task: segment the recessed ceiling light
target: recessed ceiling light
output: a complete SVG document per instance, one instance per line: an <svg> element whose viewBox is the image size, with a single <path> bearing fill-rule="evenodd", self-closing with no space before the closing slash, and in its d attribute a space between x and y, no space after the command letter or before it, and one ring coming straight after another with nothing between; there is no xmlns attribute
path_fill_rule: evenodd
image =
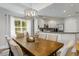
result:
<svg viewBox="0 0 79 59"><path fill-rule="evenodd" d="M66 13L66 10L62 11L65 13Z"/></svg>
<svg viewBox="0 0 79 59"><path fill-rule="evenodd" d="M73 4L69 5L72 7L75 5Z"/></svg>
<svg viewBox="0 0 79 59"><path fill-rule="evenodd" d="M67 15L70 16L72 15Z"/></svg>

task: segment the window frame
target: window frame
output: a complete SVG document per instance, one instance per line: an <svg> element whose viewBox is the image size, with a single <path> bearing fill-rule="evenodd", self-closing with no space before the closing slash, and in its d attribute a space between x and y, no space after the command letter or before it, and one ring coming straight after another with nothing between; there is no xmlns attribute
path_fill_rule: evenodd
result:
<svg viewBox="0 0 79 59"><path fill-rule="evenodd" d="M18 33L24 33L27 29L27 21L24 19L19 18L15 18L15 22L13 23L16 23L16 21L20 21L20 26L16 26L15 24L15 31L16 35ZM22 23L25 22L26 25L24 27ZM20 31L16 30L16 29L20 28ZM25 30L22 29L26 28L25 29Z"/></svg>

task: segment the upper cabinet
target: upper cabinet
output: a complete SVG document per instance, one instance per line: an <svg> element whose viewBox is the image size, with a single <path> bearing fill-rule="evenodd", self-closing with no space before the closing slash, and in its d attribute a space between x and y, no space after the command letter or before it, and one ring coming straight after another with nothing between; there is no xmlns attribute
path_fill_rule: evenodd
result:
<svg viewBox="0 0 79 59"><path fill-rule="evenodd" d="M64 29L63 28L65 28L63 26L64 25L64 19L63 18L59 18L59 17L43 17L42 18L40 17L40 20L38 20L38 27L40 29L40 31L43 31L43 32L59 32L60 31L63 32ZM62 27L63 27L63 28Z"/></svg>

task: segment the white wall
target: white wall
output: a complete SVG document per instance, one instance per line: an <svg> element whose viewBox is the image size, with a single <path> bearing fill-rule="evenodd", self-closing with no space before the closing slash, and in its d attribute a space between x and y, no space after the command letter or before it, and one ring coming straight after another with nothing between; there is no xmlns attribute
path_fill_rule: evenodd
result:
<svg viewBox="0 0 79 59"><path fill-rule="evenodd" d="M38 26L38 18L35 18L34 21L34 32L37 33L39 31Z"/></svg>
<svg viewBox="0 0 79 59"><path fill-rule="evenodd" d="M72 17L70 18L65 19L64 24L64 31L67 32L77 32L77 19Z"/></svg>
<svg viewBox="0 0 79 59"><path fill-rule="evenodd" d="M10 19L11 20L10 23L10 31L11 35L10 36L12 37L16 37L15 30L15 22L14 24L15 18L11 16Z"/></svg>
<svg viewBox="0 0 79 59"><path fill-rule="evenodd" d="M76 39L78 39L79 41L79 16L74 17L77 19L77 31L78 33L76 35Z"/></svg>
<svg viewBox="0 0 79 59"><path fill-rule="evenodd" d="M5 15L4 14L0 14L0 36L5 36L6 31L4 30L6 29L5 26L6 28L5 24L6 26L5 22L6 24L5 19Z"/></svg>
<svg viewBox="0 0 79 59"><path fill-rule="evenodd" d="M0 13L0 28L1 26L0 31L0 36L5 36L6 35L10 36L10 19L9 15L7 15Z"/></svg>
<svg viewBox="0 0 79 59"><path fill-rule="evenodd" d="M7 42L5 39L6 34L8 36L10 36L10 31L9 26L10 24L8 20L9 20L8 17L9 16L1 13L0 14L0 48L7 48L8 47Z"/></svg>
<svg viewBox="0 0 79 59"><path fill-rule="evenodd" d="M79 17L75 17L77 20L77 30L79 33Z"/></svg>
<svg viewBox="0 0 79 59"><path fill-rule="evenodd" d="M27 31L31 37L31 20L27 20Z"/></svg>
<svg viewBox="0 0 79 59"><path fill-rule="evenodd" d="M64 22L65 22L64 25L65 23L64 29L65 27L65 32L78 32L76 35L76 40L79 40L79 17L77 16L73 16L75 17L67 18L66 18Z"/></svg>

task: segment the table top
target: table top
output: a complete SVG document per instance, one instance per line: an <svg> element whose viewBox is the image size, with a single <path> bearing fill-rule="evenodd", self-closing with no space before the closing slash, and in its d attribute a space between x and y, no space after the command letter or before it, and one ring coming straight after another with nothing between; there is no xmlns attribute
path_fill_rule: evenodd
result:
<svg viewBox="0 0 79 59"><path fill-rule="evenodd" d="M79 56L79 41L77 41L76 44L76 48L77 56Z"/></svg>
<svg viewBox="0 0 79 59"><path fill-rule="evenodd" d="M40 38L35 40L35 42L26 42L28 41L24 38L18 38L20 39L15 39L15 41L23 47L34 55L37 56L46 56L52 54L50 53L55 53L57 51L62 47L63 47L64 44L59 42L53 41L42 39Z"/></svg>
<svg viewBox="0 0 79 59"><path fill-rule="evenodd" d="M78 50L79 52L79 41L77 41L76 46L76 50Z"/></svg>

